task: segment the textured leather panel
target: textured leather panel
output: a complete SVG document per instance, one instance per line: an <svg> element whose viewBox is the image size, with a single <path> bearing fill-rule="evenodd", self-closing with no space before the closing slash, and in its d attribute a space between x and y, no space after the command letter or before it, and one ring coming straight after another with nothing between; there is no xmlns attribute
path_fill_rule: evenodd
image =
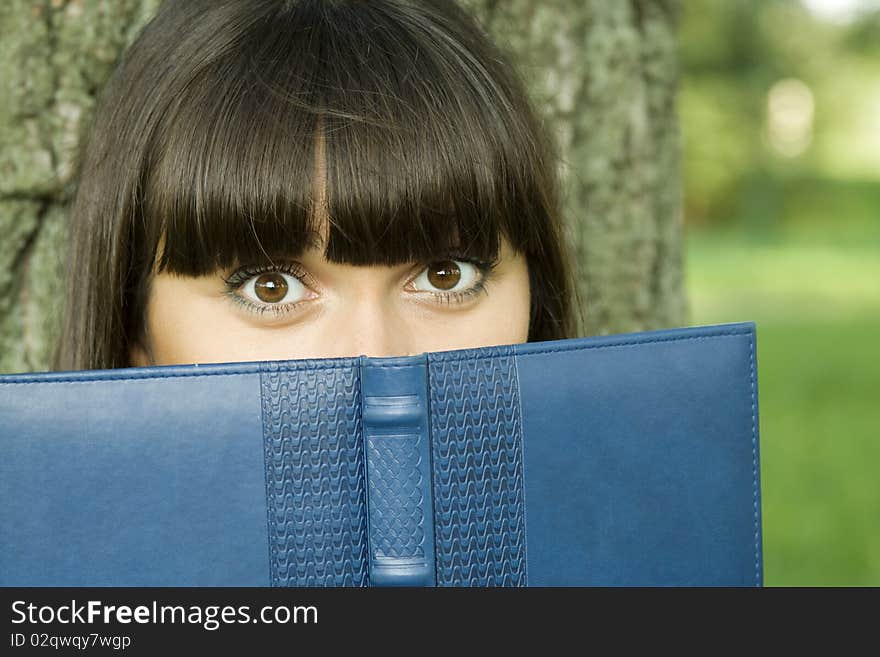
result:
<svg viewBox="0 0 880 657"><path fill-rule="evenodd" d="M269 575L261 422L258 375L244 371L230 375L217 368L204 368L194 377L191 368L132 368L116 371L3 377L0 386L0 586L267 586Z"/></svg>
<svg viewBox="0 0 880 657"><path fill-rule="evenodd" d="M508 346L466 351L429 353L430 400L433 443L437 584L444 586L523 586L527 584L521 423L513 349Z"/></svg>
<svg viewBox="0 0 880 657"><path fill-rule="evenodd" d="M365 586L368 582L365 466L361 438L361 404L356 361L327 366L316 360L307 361L267 361L261 365L262 404L265 439L265 476L272 586Z"/></svg>
<svg viewBox="0 0 880 657"><path fill-rule="evenodd" d="M370 482L371 480L370 501L372 511L371 534L374 538L373 549L373 559L393 558L398 559L416 558L424 561L425 518L424 501L421 491L423 481L418 468L419 462L420 436L411 436L377 437L368 439ZM388 511L384 514L377 511L381 509Z"/></svg>
<svg viewBox="0 0 880 657"><path fill-rule="evenodd" d="M364 437L367 456L368 514L370 549L370 583L374 586L434 586L434 552L430 449L428 429L426 356L386 358L361 357L361 386L364 408L363 413Z"/></svg>
<svg viewBox="0 0 880 657"><path fill-rule="evenodd" d="M573 341L569 344L516 346L523 420L530 584L661 585L761 585L762 572L757 405L754 324L685 329Z"/></svg>

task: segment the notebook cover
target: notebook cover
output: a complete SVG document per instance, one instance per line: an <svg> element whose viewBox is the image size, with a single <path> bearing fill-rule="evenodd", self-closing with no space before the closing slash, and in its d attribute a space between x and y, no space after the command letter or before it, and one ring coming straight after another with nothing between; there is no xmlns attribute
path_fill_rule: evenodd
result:
<svg viewBox="0 0 880 657"><path fill-rule="evenodd" d="M0 586L325 586L763 585L755 323L744 322L439 352L392 358L360 357L182 365L0 376Z"/></svg>

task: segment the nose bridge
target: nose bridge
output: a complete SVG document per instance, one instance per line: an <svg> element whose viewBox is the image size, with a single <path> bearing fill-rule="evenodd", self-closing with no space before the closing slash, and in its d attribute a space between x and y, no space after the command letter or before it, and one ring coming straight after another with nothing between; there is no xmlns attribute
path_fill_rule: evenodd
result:
<svg viewBox="0 0 880 657"><path fill-rule="evenodd" d="M412 340L406 325L392 303L383 300L379 294L362 293L346 300L339 306L331 320L333 349L336 356L354 356L365 355L371 357L406 356L411 354L413 349Z"/></svg>

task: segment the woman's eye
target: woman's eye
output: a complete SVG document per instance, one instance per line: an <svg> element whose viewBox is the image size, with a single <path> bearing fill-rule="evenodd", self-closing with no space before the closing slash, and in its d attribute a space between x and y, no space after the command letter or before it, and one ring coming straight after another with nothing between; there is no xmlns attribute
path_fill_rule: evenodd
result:
<svg viewBox="0 0 880 657"><path fill-rule="evenodd" d="M289 304L296 303L305 299L309 290L293 275L278 271L269 271L252 276L245 281L240 290L247 300L257 305L270 304Z"/></svg>
<svg viewBox="0 0 880 657"><path fill-rule="evenodd" d="M478 268L473 264L465 261L453 260L441 260L430 263L413 282L418 290L443 294L448 293L460 293L475 287L475 284L479 282L480 274Z"/></svg>
<svg viewBox="0 0 880 657"><path fill-rule="evenodd" d="M224 277L225 289L224 293L233 302L251 313L259 315L270 313L279 318L294 310L302 302L319 297L309 283L309 274L297 263L287 263L269 268L263 265L253 266L244 266L234 272L228 277Z"/></svg>

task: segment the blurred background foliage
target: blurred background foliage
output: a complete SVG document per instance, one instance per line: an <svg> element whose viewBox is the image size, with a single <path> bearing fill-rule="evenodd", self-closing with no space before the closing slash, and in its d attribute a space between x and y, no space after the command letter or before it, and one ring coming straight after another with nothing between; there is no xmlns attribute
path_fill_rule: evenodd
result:
<svg viewBox="0 0 880 657"><path fill-rule="evenodd" d="M690 0L684 3L679 42L682 70L679 103L683 136L684 200L687 253L686 274L693 324L753 320L757 322L765 574L766 585L880 585L880 59L880 0Z"/></svg>

